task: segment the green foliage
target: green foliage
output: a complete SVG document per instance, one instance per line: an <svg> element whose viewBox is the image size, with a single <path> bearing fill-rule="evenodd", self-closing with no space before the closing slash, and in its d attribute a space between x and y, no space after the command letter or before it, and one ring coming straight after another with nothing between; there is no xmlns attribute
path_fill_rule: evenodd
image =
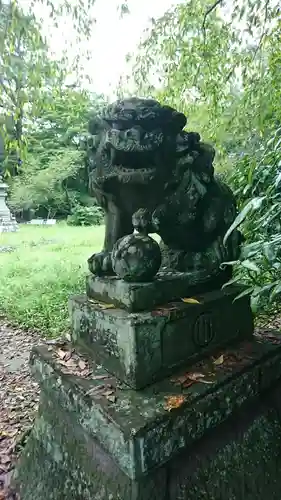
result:
<svg viewBox="0 0 281 500"><path fill-rule="evenodd" d="M25 211L32 209L36 212L41 208L43 208L47 217L55 217L58 211L62 214L67 214L77 202L75 193L67 188L67 182L71 179L75 180L81 168L81 164L83 160L82 152L69 149L65 149L57 152L50 157L47 166L42 169L40 165L33 156L27 157L26 164L26 168L20 176L15 177L12 187L9 202L10 207L16 212Z"/></svg>
<svg viewBox="0 0 281 500"><path fill-rule="evenodd" d="M153 20L137 56L132 58L134 80L138 91L145 95L152 95L184 111L189 117L188 128L201 131L206 139L214 141L219 152L224 153L235 152L260 138L274 121L273 115L277 109L277 90L280 86L279 53L280 35L274 34L280 15L275 0L250 0L229 2L209 0L191 0L174 6L160 19ZM276 78L276 93L271 94L272 78Z"/></svg>
<svg viewBox="0 0 281 500"><path fill-rule="evenodd" d="M280 113L281 65L281 31L280 8L275 0L251 0L227 2L223 0L192 0L177 3L159 19L153 20L136 56L131 58L136 89L144 95L151 95L185 112L189 116L188 129L199 131L205 139L214 142L219 155L219 170L236 191L240 213L228 234L236 227L241 225L246 241L240 261L235 264L235 280L248 284L247 293L251 293L254 310L259 311L276 301L281 291L281 255L279 250L281 237L280 217L281 203L281 118Z"/></svg>
<svg viewBox="0 0 281 500"><path fill-rule="evenodd" d="M76 204L88 204L92 202L88 194L88 167L86 163L84 151L79 149L80 140L87 132L87 122L91 113L99 114L104 102L102 98L91 94L78 88L62 88L58 89L55 87L45 92L45 101L50 100L49 108L43 107L37 110L37 114L27 129L28 147L27 154L24 165L19 175L12 180L11 184L9 204L16 212L26 211L31 209L42 216L53 216L66 217Z"/></svg>
<svg viewBox="0 0 281 500"><path fill-rule="evenodd" d="M104 214L103 210L99 207L95 206L77 206L72 209L72 213L67 218L67 224L74 226L88 226L101 225L104 220Z"/></svg>
<svg viewBox="0 0 281 500"><path fill-rule="evenodd" d="M19 160L24 158L26 149L26 139L24 131L27 121L38 104L41 105L41 96L42 88L48 87L51 79L54 83L55 78L59 78L59 71L58 64L48 58L47 46L40 33L40 28L33 14L25 14L15 1L8 4L0 3L0 107L1 111L0 122L0 128L5 138L7 156L4 166L7 174L12 175L16 173Z"/></svg>
<svg viewBox="0 0 281 500"><path fill-rule="evenodd" d="M56 336L66 332L69 328L68 300L70 295L84 293L85 289L85 275L87 271L87 258L94 252L99 251L102 247L104 232L104 226L86 228L80 227L70 227L63 224L52 226L37 227L30 225L21 225L18 233L1 233L0 238L0 245L16 248L14 252L8 253L0 253L0 313L23 327L35 329L44 336Z"/></svg>
<svg viewBox="0 0 281 500"><path fill-rule="evenodd" d="M240 202L240 212L225 238L226 239L233 229L241 225L247 242L243 249L240 260L235 263L235 281L243 281L248 284L248 293L252 293L252 302L254 310L258 311L272 306L281 293L281 153L281 128L279 128L264 145L252 155L246 155L238 161L230 179Z"/></svg>

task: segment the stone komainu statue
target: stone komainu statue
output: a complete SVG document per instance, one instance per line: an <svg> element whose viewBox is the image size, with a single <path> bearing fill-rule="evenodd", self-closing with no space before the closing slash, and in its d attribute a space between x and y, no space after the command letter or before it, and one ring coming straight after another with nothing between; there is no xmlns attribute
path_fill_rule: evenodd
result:
<svg viewBox="0 0 281 500"><path fill-rule="evenodd" d="M101 252L93 255L88 261L91 272L98 275L112 274L111 253L114 245L119 238L132 233L134 229L146 234L157 233L161 238L162 268L190 273L191 284L200 284L219 286L229 278L229 266L223 271L220 266L223 262L235 260L240 254L241 234L235 229L224 246L223 237L237 215L235 199L230 189L215 177L213 163L215 152L212 146L202 142L198 133L184 131L186 117L169 106L165 106L152 99L129 98L115 103L109 106L103 118L103 125L99 132L95 160L95 166L90 173L90 189L106 212L106 223L104 247Z"/></svg>

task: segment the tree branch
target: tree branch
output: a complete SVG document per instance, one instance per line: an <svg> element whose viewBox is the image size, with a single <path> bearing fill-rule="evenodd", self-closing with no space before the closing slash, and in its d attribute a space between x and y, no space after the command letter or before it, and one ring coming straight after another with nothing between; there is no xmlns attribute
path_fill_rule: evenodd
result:
<svg viewBox="0 0 281 500"><path fill-rule="evenodd" d="M206 24L208 16L215 10L218 6L223 4L224 0L216 0L206 11L203 18L201 29L203 32L203 53L202 57L206 56L205 55L206 39ZM193 85L196 86L197 81L202 64L200 61L194 80Z"/></svg>
<svg viewBox="0 0 281 500"><path fill-rule="evenodd" d="M266 25L268 18L268 12L270 0L266 0L265 5L265 12L263 24L262 33L258 44L255 50L252 60L254 61L255 58L262 45L263 41L266 36L268 32L268 29L266 29Z"/></svg>
<svg viewBox="0 0 281 500"><path fill-rule="evenodd" d="M218 7L216 6L222 5L222 4L224 0L216 0L214 4L209 7L206 11L204 15L202 26L203 31L204 30L206 26L207 17Z"/></svg>

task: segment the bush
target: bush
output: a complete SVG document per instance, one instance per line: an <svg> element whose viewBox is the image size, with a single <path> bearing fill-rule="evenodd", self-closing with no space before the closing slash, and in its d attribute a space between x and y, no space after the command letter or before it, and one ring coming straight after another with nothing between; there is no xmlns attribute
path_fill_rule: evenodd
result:
<svg viewBox="0 0 281 500"><path fill-rule="evenodd" d="M240 205L240 212L236 219L227 233L226 238L236 228L241 225L243 232L246 237L247 243L244 247L239 261L233 263L235 271L235 277L231 282L243 282L249 286L244 293L251 294L253 310L259 312L270 309L281 294L281 129L278 129L267 142L258 149L254 155L245 155L236 165L230 180L234 189Z"/></svg>
<svg viewBox="0 0 281 500"><path fill-rule="evenodd" d="M104 220L104 214L103 210L99 207L95 206L85 207L87 206L76 206L72 211L71 215L68 216L67 221L67 225L78 226L89 226L93 225L93 226L102 224Z"/></svg>

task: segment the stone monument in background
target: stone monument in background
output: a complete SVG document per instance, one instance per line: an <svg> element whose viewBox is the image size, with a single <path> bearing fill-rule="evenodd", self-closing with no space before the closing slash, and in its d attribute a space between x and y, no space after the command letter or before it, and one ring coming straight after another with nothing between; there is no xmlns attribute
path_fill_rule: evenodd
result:
<svg viewBox="0 0 281 500"><path fill-rule="evenodd" d="M4 182L2 176L2 170L1 166L5 158L5 147L3 138L0 130L0 232L16 231L18 227L16 220L12 215L9 208L6 203L7 190L8 186Z"/></svg>
<svg viewBox="0 0 281 500"><path fill-rule="evenodd" d="M88 259L90 273L86 279L86 294L70 298L71 335L69 341L53 346L40 346L31 353L31 367L42 388L39 413L15 474L14 483L22 500L182 500L262 500L269 495L272 500L279 500L281 487L281 398L281 342L277 335L254 331L249 298L240 284L224 286L231 277L230 267L224 262L238 259L242 240L240 232L228 230L236 217L236 204L231 190L214 176L214 149L201 141L199 134L185 131L186 119L184 115L153 100L136 98L120 101L109 107L105 115L91 175L91 188L106 213L105 240L103 250ZM157 233L161 239L160 245L151 235Z"/></svg>

